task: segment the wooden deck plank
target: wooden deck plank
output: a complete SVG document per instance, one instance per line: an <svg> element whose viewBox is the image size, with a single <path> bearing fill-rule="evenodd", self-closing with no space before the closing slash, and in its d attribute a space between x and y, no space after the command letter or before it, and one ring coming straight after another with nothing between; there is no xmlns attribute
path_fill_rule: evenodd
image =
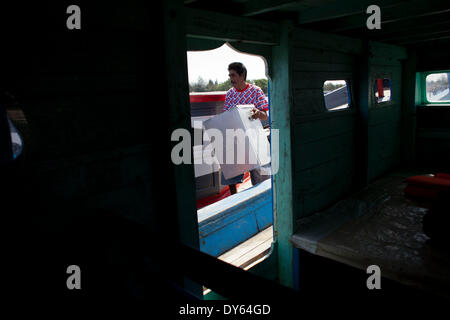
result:
<svg viewBox="0 0 450 320"><path fill-rule="evenodd" d="M232 249L217 258L228 263L241 267L247 265L256 259L264 252L270 247L273 240L273 226L270 226L253 237L244 242L238 246Z"/></svg>
<svg viewBox="0 0 450 320"><path fill-rule="evenodd" d="M232 264L236 266L238 266L242 268L246 268L255 261L258 260L264 256L268 253L271 247L272 242L272 238L270 238L265 241L247 253L231 263Z"/></svg>

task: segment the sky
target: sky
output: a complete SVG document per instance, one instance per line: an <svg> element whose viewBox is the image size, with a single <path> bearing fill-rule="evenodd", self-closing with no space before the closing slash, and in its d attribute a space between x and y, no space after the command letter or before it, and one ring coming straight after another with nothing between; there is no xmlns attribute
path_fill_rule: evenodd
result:
<svg viewBox="0 0 450 320"><path fill-rule="evenodd" d="M241 53L231 48L227 43L216 49L204 51L188 51L187 55L188 71L189 83L196 82L200 76L206 81L212 80L216 80L220 83L228 80L228 65L233 62L241 62L247 67L247 80L267 79L266 72L265 62L262 57L255 55ZM345 81L329 81L336 84L339 83L345 83Z"/></svg>
<svg viewBox="0 0 450 320"><path fill-rule="evenodd" d="M446 77L446 73L439 73L437 74L431 74L426 77L426 81L434 81L438 80L443 77Z"/></svg>
<svg viewBox="0 0 450 320"><path fill-rule="evenodd" d="M254 55L240 53L225 44L218 48L213 50L203 51L188 51L187 54L188 69L189 83L196 82L200 76L205 80L216 80L220 83L228 80L228 65L233 62L241 62L246 66L247 72L247 80L252 80L264 78L267 79L265 72L265 63L262 57Z"/></svg>

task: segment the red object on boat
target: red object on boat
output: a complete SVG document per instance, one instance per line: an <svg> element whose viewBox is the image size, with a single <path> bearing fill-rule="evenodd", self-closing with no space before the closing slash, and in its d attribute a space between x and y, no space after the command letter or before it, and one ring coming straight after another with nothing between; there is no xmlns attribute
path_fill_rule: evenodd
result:
<svg viewBox="0 0 450 320"><path fill-rule="evenodd" d="M206 206L226 198L227 197L231 195L230 188L227 186L223 188L222 189L219 194L211 195L211 196L200 199L197 200L197 209L199 209ZM249 172L244 173L244 179L242 183L236 185L237 189L239 189L239 186L243 184L248 182L251 178Z"/></svg>
<svg viewBox="0 0 450 320"><path fill-rule="evenodd" d="M377 81L378 93L378 97L379 99L384 97L384 87L383 80L382 78L378 78Z"/></svg>
<svg viewBox="0 0 450 320"><path fill-rule="evenodd" d="M409 185L405 187L404 191L405 195L406 195L413 198L417 198L429 200L435 199L438 195L439 194L439 190L433 189L429 189L421 187L413 186L414 185Z"/></svg>
<svg viewBox="0 0 450 320"><path fill-rule="evenodd" d="M413 176L406 179L405 180L408 184L404 190L405 195L416 198L431 200L435 199L441 191L450 191L450 174L444 173L438 173L434 176Z"/></svg>
<svg viewBox="0 0 450 320"><path fill-rule="evenodd" d="M211 94L205 93L201 93L203 94L190 94L190 103L194 103L211 102L216 102L225 101L226 93L215 93Z"/></svg>
<svg viewBox="0 0 450 320"><path fill-rule="evenodd" d="M437 178L446 179L450 179L450 174L444 173L436 173L435 177Z"/></svg>
<svg viewBox="0 0 450 320"><path fill-rule="evenodd" d="M414 177L410 177L405 180L409 185L413 185L418 186L434 189L441 190L450 190L450 179L446 179L434 177L426 176L412 176Z"/></svg>

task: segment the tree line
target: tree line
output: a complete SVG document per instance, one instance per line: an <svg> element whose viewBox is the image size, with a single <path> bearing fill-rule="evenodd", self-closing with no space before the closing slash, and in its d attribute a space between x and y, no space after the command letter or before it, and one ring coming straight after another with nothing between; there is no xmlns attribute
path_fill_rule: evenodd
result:
<svg viewBox="0 0 450 320"><path fill-rule="evenodd" d="M345 86L346 84L339 83L325 82L324 87L323 85L323 90L324 92L328 92L333 91L337 89Z"/></svg>
<svg viewBox="0 0 450 320"><path fill-rule="evenodd" d="M210 80L206 81L201 77L199 77L196 82L189 83L189 92L200 92L223 91L227 91L232 87L231 83L229 79L224 82L218 83L217 79L216 81ZM255 80L248 80L247 82L255 85L261 88L266 95L268 94L268 83L267 79L257 79Z"/></svg>

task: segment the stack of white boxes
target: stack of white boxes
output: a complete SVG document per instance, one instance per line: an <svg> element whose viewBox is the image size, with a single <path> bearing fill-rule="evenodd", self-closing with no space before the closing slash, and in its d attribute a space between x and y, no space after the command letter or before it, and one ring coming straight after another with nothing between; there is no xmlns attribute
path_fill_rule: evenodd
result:
<svg viewBox="0 0 450 320"><path fill-rule="evenodd" d="M203 122L205 133L204 135L205 147L210 143L205 141L210 140L214 146L218 146L214 141L217 135L221 135L222 143L221 150L215 150L215 155L217 160L220 165L225 178L229 179L256 168L266 165L270 163L270 146L260 120L251 118L253 105L238 105Z"/></svg>

